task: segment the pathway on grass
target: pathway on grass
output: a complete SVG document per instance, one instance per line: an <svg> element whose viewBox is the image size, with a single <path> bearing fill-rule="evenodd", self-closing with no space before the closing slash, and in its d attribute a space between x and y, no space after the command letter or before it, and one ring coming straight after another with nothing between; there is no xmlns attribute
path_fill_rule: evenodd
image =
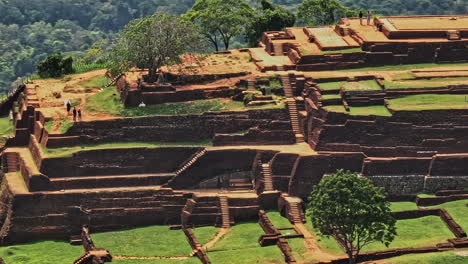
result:
<svg viewBox="0 0 468 264"><path fill-rule="evenodd" d="M230 228L220 228L219 227L218 232L215 237L204 245L203 244L203 248L205 251L212 247L225 235L232 229Z"/></svg>
<svg viewBox="0 0 468 264"><path fill-rule="evenodd" d="M286 145L255 145L233 146L224 146L208 147L207 150L212 150L235 149L245 149L266 150L274 150L279 151L285 153L293 153L298 154L313 155L317 153L310 147L310 145L304 142L305 143L301 143Z"/></svg>
<svg viewBox="0 0 468 264"><path fill-rule="evenodd" d="M332 260L337 258L337 256L336 256L324 251L319 247L315 238L302 223L297 223L294 225L304 236L304 243L306 247L307 251L305 255L307 255L304 257L309 257L313 258L318 259L321 261L325 261Z"/></svg>

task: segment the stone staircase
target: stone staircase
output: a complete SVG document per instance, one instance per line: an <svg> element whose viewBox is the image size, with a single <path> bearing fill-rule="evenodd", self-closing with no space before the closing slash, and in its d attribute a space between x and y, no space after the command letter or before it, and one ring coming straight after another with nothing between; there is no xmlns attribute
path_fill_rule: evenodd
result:
<svg viewBox="0 0 468 264"><path fill-rule="evenodd" d="M256 90L256 81L254 80L247 80L247 90Z"/></svg>
<svg viewBox="0 0 468 264"><path fill-rule="evenodd" d="M229 208L228 201L228 197L224 196L219 196L220 207L221 209L222 223L221 227L224 228L229 228L231 224L230 219Z"/></svg>
<svg viewBox="0 0 468 264"><path fill-rule="evenodd" d="M296 138L296 143L300 143L304 142L304 137L302 133L301 132L299 121L299 114L297 108L296 101L292 98L287 98L287 107L290 115L292 128Z"/></svg>
<svg viewBox="0 0 468 264"><path fill-rule="evenodd" d="M292 87L290 79L288 75L281 75L280 78L280 80L282 84L285 96L289 98L294 96Z"/></svg>
<svg viewBox="0 0 468 264"><path fill-rule="evenodd" d="M264 191L272 191L274 190L273 185L272 172L269 164L267 162L266 164L262 164L262 173L264 181Z"/></svg>
<svg viewBox="0 0 468 264"><path fill-rule="evenodd" d="M249 191L253 189L253 185L251 179L246 177L231 177L229 180L229 190L232 191Z"/></svg>
<svg viewBox="0 0 468 264"><path fill-rule="evenodd" d="M3 155L5 155L4 160L5 158L6 164L4 164L4 171L8 173L13 172L17 172L19 169L19 154L15 152L7 152Z"/></svg>
<svg viewBox="0 0 468 264"><path fill-rule="evenodd" d="M303 213L301 209L299 209L299 204L297 203L291 203L290 206L290 214L292 218L294 224L299 223L303 223Z"/></svg>
<svg viewBox="0 0 468 264"><path fill-rule="evenodd" d="M208 150L204 149L195 154L195 155L191 157L191 159L187 162L174 173L177 175L178 175L185 171L187 169L196 162L199 158L203 156L207 151Z"/></svg>
<svg viewBox="0 0 468 264"><path fill-rule="evenodd" d="M284 56L284 53L282 43L273 43L273 48L274 56Z"/></svg>
<svg viewBox="0 0 468 264"><path fill-rule="evenodd" d="M448 31L447 32L447 36L448 40L460 40L461 38L461 36L460 31L456 30L450 30Z"/></svg>

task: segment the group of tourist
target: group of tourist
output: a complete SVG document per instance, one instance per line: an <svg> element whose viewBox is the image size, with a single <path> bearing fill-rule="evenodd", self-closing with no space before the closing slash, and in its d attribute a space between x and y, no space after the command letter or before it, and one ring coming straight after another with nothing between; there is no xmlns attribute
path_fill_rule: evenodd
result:
<svg viewBox="0 0 468 264"><path fill-rule="evenodd" d="M78 119L78 121L82 121L82 116L81 109L78 109L77 111L76 107L73 107L72 113L73 115L73 120L75 123ZM71 101L69 100L65 100L64 104L65 104L67 112L67 114L68 116L72 107Z"/></svg>
<svg viewBox="0 0 468 264"><path fill-rule="evenodd" d="M369 9L367 12L367 25L370 25L371 23L372 13ZM363 17L364 15L362 11L359 12L360 24L363 25Z"/></svg>

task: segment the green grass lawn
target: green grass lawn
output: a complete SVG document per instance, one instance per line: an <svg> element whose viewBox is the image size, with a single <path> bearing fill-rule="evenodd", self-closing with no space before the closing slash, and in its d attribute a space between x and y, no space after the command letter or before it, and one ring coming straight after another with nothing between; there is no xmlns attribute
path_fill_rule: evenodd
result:
<svg viewBox="0 0 468 264"><path fill-rule="evenodd" d="M266 213L269 219L276 228L288 227L292 227L292 225L289 220L285 217L281 216L281 214L277 211L267 211Z"/></svg>
<svg viewBox="0 0 468 264"><path fill-rule="evenodd" d="M390 205L391 211L395 212L398 211L415 210L419 209L418 208L415 202L403 201L405 202L391 202Z"/></svg>
<svg viewBox="0 0 468 264"><path fill-rule="evenodd" d="M411 111L432 110L460 109L468 109L468 96L460 94L423 94L421 95L412 95L394 99L389 100L389 108L396 110L407 110Z"/></svg>
<svg viewBox="0 0 468 264"><path fill-rule="evenodd" d="M462 228L466 232L468 232L468 200L460 200L458 201L454 201L434 206L430 206L430 208L443 208L447 210L447 211L450 215Z"/></svg>
<svg viewBox="0 0 468 264"><path fill-rule="evenodd" d="M170 103L154 105L148 105L144 108L136 107L131 107L125 108L120 101L120 98L118 93L114 87L109 87L98 93L89 97L85 106L88 111L98 113L105 113L116 116L132 117L139 116L162 115L181 115L200 114L211 111L243 111L253 109L261 109L284 108L284 104L259 106L257 107L248 107L244 106L243 102L234 101L229 99L213 99L201 100L179 103Z"/></svg>
<svg viewBox="0 0 468 264"><path fill-rule="evenodd" d="M201 140L203 141L189 142L124 142L110 143L91 145L84 145L71 147L53 148L44 148L43 150L47 157L70 157L75 153L81 151L85 151L101 149L129 148L141 148L143 147L148 148L171 147L202 147L211 146L212 144L211 140Z"/></svg>
<svg viewBox="0 0 468 264"><path fill-rule="evenodd" d="M208 250L208 256L212 263L221 264L232 264L255 263L284 263L281 252L277 246L259 247L258 238L264 233L263 231L257 222L250 222L246 223L240 223L232 226L231 231L221 238L213 247Z"/></svg>
<svg viewBox="0 0 468 264"><path fill-rule="evenodd" d="M323 51L322 50L320 54L326 55L329 54L335 54L350 53L359 52L363 52L363 50L359 47L357 48L352 48L337 50Z"/></svg>
<svg viewBox="0 0 468 264"><path fill-rule="evenodd" d="M337 255L341 255L344 254L344 251L334 238L322 236L319 232L319 231L315 230L311 223L309 222L305 224L305 226L308 230L315 238L319 247L323 250L331 254Z"/></svg>
<svg viewBox="0 0 468 264"><path fill-rule="evenodd" d="M382 90L382 87L374 80L368 80L364 81L354 82L349 82L343 85L344 90L349 91L377 91Z"/></svg>
<svg viewBox="0 0 468 264"><path fill-rule="evenodd" d="M207 243L215 237L217 233L218 229L218 228L210 226L206 226L208 227L203 227L192 229L197 239L201 245L203 245Z"/></svg>
<svg viewBox="0 0 468 264"><path fill-rule="evenodd" d="M385 263L394 264L464 264L468 263L468 257L456 255L456 251L447 251L443 252L432 253L420 254L413 254L405 255L388 259L385 260Z"/></svg>
<svg viewBox="0 0 468 264"><path fill-rule="evenodd" d="M4 145L6 140L3 138L6 137L11 136L13 133L13 126L11 121L10 121L8 116L6 116L0 118L0 146Z"/></svg>
<svg viewBox="0 0 468 264"><path fill-rule="evenodd" d="M114 264L201 264L200 260L196 257L191 257L187 259L137 259L139 260L132 259L113 259L112 262Z"/></svg>
<svg viewBox="0 0 468 264"><path fill-rule="evenodd" d="M132 259L113 259L112 262L114 264L201 264L200 260L196 257L191 257L187 259L137 259L139 260Z"/></svg>
<svg viewBox="0 0 468 264"><path fill-rule="evenodd" d="M321 96L322 100L338 99L341 99L341 95L339 94L325 94Z"/></svg>
<svg viewBox="0 0 468 264"><path fill-rule="evenodd" d="M454 238L453 234L444 223L439 216L428 216L420 218L403 220L398 220L396 224L398 234L388 248L412 248L434 246L438 243L446 242L450 238ZM383 250L387 249L382 243L372 243L363 249L363 253L365 251Z"/></svg>
<svg viewBox="0 0 468 264"><path fill-rule="evenodd" d="M192 251L192 250L182 230L169 230L169 226L149 226L121 231L117 231L92 234L92 237L97 247L102 247L108 249L113 255L134 256L149 256L165 257L188 256ZM197 230L196 233L204 240L213 236L216 231L216 228L204 228L201 230Z"/></svg>
<svg viewBox="0 0 468 264"><path fill-rule="evenodd" d="M340 90L340 89L346 82L344 81L340 81L342 82L333 82L319 83L318 86L321 90Z"/></svg>
<svg viewBox="0 0 468 264"><path fill-rule="evenodd" d="M104 88L107 84L109 81L109 79L105 76L97 76L90 79L81 82L78 84L86 88Z"/></svg>
<svg viewBox="0 0 468 264"><path fill-rule="evenodd" d="M6 264L46 264L71 263L83 255L84 251L83 246L71 246L68 242L62 241L41 241L43 242L38 242L2 247L0 247L0 257L2 257Z"/></svg>
<svg viewBox="0 0 468 264"><path fill-rule="evenodd" d="M436 78L425 80L399 81L392 81L384 80L385 88L388 89L397 89L418 88L427 88L442 87L446 87L451 84L447 82L461 82L465 83L468 79L467 77L457 77L455 78Z"/></svg>
<svg viewBox="0 0 468 264"><path fill-rule="evenodd" d="M332 112L337 112L344 113L355 116L362 116L360 115L366 116L370 115L381 116L391 116L391 114L385 106L372 106L354 107L350 107L350 111L348 113L345 109L343 105L328 105L330 106L325 106L324 109L325 109Z"/></svg>
<svg viewBox="0 0 468 264"><path fill-rule="evenodd" d="M439 64L433 63L424 63L420 64L412 64L392 65L376 67L368 67L352 69L337 70L340 71L346 71L350 72L359 71L391 71L406 70L410 70L428 68L440 67L451 66L468 66L468 63L443 63Z"/></svg>

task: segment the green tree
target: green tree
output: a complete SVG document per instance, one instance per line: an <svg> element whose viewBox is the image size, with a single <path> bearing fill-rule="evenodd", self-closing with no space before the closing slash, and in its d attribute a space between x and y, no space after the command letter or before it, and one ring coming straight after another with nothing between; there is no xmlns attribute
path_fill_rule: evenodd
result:
<svg viewBox="0 0 468 264"><path fill-rule="evenodd" d="M133 67L145 68L149 69L149 79L154 82L157 78L157 71L161 66L179 63L181 60L180 56L186 53L203 51L205 47L203 37L196 26L182 19L178 16L172 15L156 14L151 16L131 21L120 33L117 41L110 54L111 70L114 75L122 73Z"/></svg>
<svg viewBox="0 0 468 264"><path fill-rule="evenodd" d="M202 31L205 36L213 45L217 52L219 49L218 42L222 41L226 50L228 49L232 38L240 35L246 32L246 29L255 16L255 12L246 2L237 0L197 0L193 6L183 17L200 25Z"/></svg>
<svg viewBox="0 0 468 264"><path fill-rule="evenodd" d="M380 242L388 246L393 240L396 233L395 225L396 221L391 215L389 202L386 201L386 196L382 188L374 186L369 179L363 178L351 172L342 170L338 170L336 173L328 177L324 177L320 183L316 185L309 198L308 207L313 226L319 230L324 236L331 236L338 240L344 247L349 259L350 264L356 263L357 257L362 248L372 242Z"/></svg>
<svg viewBox="0 0 468 264"><path fill-rule="evenodd" d="M357 16L356 10L350 9L344 6L336 0L306 0L298 6L298 18L301 24L308 26L313 26L328 25L336 23L340 18L346 17Z"/></svg>
<svg viewBox="0 0 468 264"><path fill-rule="evenodd" d="M287 27L290 27L294 25L296 18L294 14L288 10L272 3L271 1L267 0L261 0L259 13L253 20L248 31L247 37L248 41L251 46L255 46L256 42L262 37L263 32L272 31L280 31Z"/></svg>

